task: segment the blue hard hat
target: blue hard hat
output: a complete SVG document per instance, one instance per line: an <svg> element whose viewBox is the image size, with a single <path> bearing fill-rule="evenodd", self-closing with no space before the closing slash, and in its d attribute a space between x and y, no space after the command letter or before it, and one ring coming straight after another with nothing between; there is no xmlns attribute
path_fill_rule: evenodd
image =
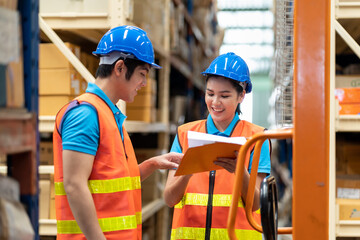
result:
<svg viewBox="0 0 360 240"><path fill-rule="evenodd" d="M232 52L228 52L230 53L223 54L214 59L206 70L201 74L205 75L213 75L222 76L242 83L246 83L246 90L245 88L246 93L250 93L252 89L252 84L250 78L249 70L247 65L245 61L240 57Z"/></svg>
<svg viewBox="0 0 360 240"><path fill-rule="evenodd" d="M106 56L113 52L119 52L123 53L128 56L134 56L134 58L149 64L153 67L158 69L162 67L154 63L154 52L152 44L145 31L137 27L123 25L125 26L119 26L111 29L103 36L98 44L96 51L92 51L94 55L99 57Z"/></svg>

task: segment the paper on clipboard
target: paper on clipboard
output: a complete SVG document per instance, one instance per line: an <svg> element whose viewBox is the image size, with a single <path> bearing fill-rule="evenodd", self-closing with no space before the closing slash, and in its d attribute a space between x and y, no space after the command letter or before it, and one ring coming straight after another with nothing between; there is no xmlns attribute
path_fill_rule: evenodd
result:
<svg viewBox="0 0 360 240"><path fill-rule="evenodd" d="M185 175L200 172L216 170L223 168L213 163L219 157L235 157L234 152L239 151L240 147L247 141L244 137L224 137L208 134L189 131L188 134L188 141L189 147L185 153L177 170L174 176Z"/></svg>

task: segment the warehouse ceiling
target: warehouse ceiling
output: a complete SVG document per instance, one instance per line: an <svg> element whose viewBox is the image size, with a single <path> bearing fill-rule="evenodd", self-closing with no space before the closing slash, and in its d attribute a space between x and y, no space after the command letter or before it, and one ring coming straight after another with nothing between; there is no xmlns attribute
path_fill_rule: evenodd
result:
<svg viewBox="0 0 360 240"><path fill-rule="evenodd" d="M225 29L225 34L223 44L220 49L220 54L232 51L239 55L248 63L251 74L268 74L270 70L271 60L274 54L274 36L273 27L274 23L273 0L244 0L240 1L236 0L217 0L218 10L217 18L220 26Z"/></svg>

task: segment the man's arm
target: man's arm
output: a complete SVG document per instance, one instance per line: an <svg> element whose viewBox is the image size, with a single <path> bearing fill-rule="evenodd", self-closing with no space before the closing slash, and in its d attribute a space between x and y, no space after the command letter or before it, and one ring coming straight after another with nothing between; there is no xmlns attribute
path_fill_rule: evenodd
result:
<svg viewBox="0 0 360 240"><path fill-rule="evenodd" d="M94 203L88 187L88 179L92 170L94 158L94 156L89 154L68 150L63 150L63 179L64 187L70 207L77 223L88 240L106 240L98 222L97 216Z"/></svg>
<svg viewBox="0 0 360 240"><path fill-rule="evenodd" d="M157 169L172 169L177 168L184 154L180 153L168 153L162 155L151 158L143 162L139 165L141 180L142 181L146 179L148 177Z"/></svg>

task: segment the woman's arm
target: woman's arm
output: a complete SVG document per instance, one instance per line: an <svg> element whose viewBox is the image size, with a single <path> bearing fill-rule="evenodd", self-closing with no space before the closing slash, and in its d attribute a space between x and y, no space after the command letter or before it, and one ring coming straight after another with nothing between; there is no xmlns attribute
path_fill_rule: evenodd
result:
<svg viewBox="0 0 360 240"><path fill-rule="evenodd" d="M261 149L261 153L259 161L260 161L259 166L266 167L261 171L269 171L268 173L266 172L263 173L261 172L257 174L254 194L253 211L255 211L260 208L260 187L261 183L266 176L270 173L270 153L269 148L270 150L269 142L264 142ZM237 156L238 152L235 152L235 158L218 158L214 163L222 167L231 173L235 173L237 161ZM246 168L244 168L244 174L242 183L243 183L241 195L244 204L247 197L248 186L250 178L250 174ZM250 162L252 164L252 154ZM269 169L266 169L268 165Z"/></svg>
<svg viewBox="0 0 360 240"><path fill-rule="evenodd" d="M258 210L260 207L260 187L261 183L263 180L267 175L266 173L258 173L256 179L255 189L254 194L253 208L251 209L254 211ZM250 176L249 172L245 169L244 170L244 175L242 183L243 183L242 188L241 196L244 204L247 197L248 187Z"/></svg>
<svg viewBox="0 0 360 240"><path fill-rule="evenodd" d="M172 207L178 203L182 198L184 194L189 181L192 175L174 176L175 174L175 170L169 170L168 176L165 188L164 193L163 192L165 203L170 207Z"/></svg>

